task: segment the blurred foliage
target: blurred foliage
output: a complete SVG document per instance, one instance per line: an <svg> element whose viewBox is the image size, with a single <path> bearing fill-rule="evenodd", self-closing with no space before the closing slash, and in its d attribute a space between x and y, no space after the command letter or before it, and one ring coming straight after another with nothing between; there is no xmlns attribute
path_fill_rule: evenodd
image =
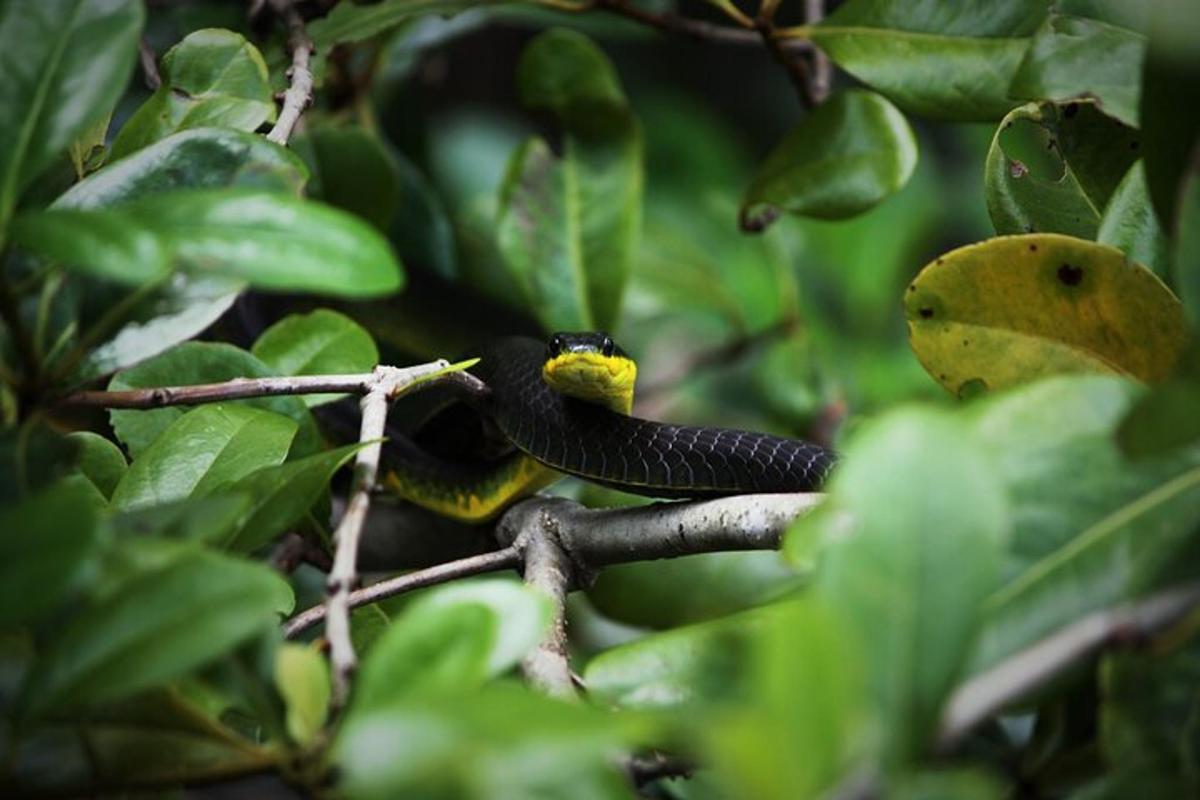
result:
<svg viewBox="0 0 1200 800"><path fill-rule="evenodd" d="M1189 0L844 0L813 24L796 3L578 4L549 0L518 6L479 0L310 0L296 4L315 43L316 98L286 148L265 139L291 64L280 20L230 1L10 0L0 9L0 540L0 789L5 796L131 795L267 772L315 797L633 797L628 755L692 777L635 776L642 797L1188 797L1197 793L1196 623L1114 637L1106 651L1053 672L945 751L936 749L955 689L1085 617L1200 578L1200 351L1200 17ZM810 437L845 453L820 508L791 527L781 553L717 553L606 569L571 614L573 664L587 690L575 704L540 696L511 679L551 622L547 600L510 579L467 581L355 611L353 637L363 662L348 707L331 715L329 666L319 642L283 643L277 622L320 590L316 569L280 570L275 547L294 539L326 557L337 474L362 446L327 443L315 419L328 394L90 414L61 401L78 387L126 390L272 376L368 372L375 364L464 355L494 336L565 328L607 328L639 362L639 415ZM807 110L752 26L760 15L783 58L809 60L818 47L835 65L832 94ZM668 34L681 18L723 27L720 41L688 42ZM558 488L596 506L641 501L569 480ZM161 84L150 89L138 67L139 41L156 53Z"/></svg>

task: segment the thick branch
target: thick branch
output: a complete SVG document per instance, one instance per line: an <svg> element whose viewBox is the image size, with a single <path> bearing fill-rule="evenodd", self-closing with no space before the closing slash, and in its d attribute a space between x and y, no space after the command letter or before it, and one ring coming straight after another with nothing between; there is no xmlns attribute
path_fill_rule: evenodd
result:
<svg viewBox="0 0 1200 800"><path fill-rule="evenodd" d="M530 684L548 695L560 697L574 697L573 681L569 665L565 617L566 596L573 583L573 567L571 559L563 549L557 538L557 521L548 514L539 514L539 521L521 532L515 544L520 550L524 559L524 579L526 584L540 592L551 601L553 609L552 623L543 640L523 661L522 670Z"/></svg>
<svg viewBox="0 0 1200 800"><path fill-rule="evenodd" d="M313 76L309 66L311 57L315 51L315 46L307 34L303 19L294 7L292 0L270 0L272 9L284 20L288 31L287 44L293 60L287 74L289 85L276 123L267 135L267 139L282 145L286 145L304 110L313 102Z"/></svg>
<svg viewBox="0 0 1200 800"><path fill-rule="evenodd" d="M375 583L349 593L348 600L350 608L355 608L412 591L452 581L461 578L518 567L522 559L516 548L508 547L503 549L457 560ZM326 615L326 605L319 605L310 608L292 617L284 626L284 633L287 638L293 638L324 620Z"/></svg>
<svg viewBox="0 0 1200 800"><path fill-rule="evenodd" d="M1180 622L1200 608L1200 583L1192 583L1153 595L1139 602L1096 612L1070 624L961 685L950 698L942 718L939 745L942 750L950 749L977 725L1075 665L1093 658L1104 649L1139 642Z"/></svg>

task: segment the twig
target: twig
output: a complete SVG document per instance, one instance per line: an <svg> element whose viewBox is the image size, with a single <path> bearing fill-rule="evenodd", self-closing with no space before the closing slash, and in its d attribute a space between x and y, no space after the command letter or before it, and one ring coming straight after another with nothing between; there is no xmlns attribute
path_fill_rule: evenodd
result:
<svg viewBox="0 0 1200 800"><path fill-rule="evenodd" d="M289 83L277 121L266 137L270 141L286 145L302 113L313 102L313 76L309 66L310 60L315 51L314 44L307 34L304 21L293 5L292 0L270 0L272 9L284 20L288 30L287 43L292 56L292 62L287 74Z"/></svg>
<svg viewBox="0 0 1200 800"><path fill-rule="evenodd" d="M409 368L377 367L374 373L374 383L361 401L362 413L360 442L371 442L358 451L347 508L334 533L334 558L327 582L326 617L326 637L329 643L332 672L332 707L339 710L348 699L351 677L358 663L350 636L349 611L349 595L358 578L357 571L358 544L370 504L371 492L377 479L388 410L390 401L412 390L422 379L448 368L449 362L441 360Z"/></svg>
<svg viewBox="0 0 1200 800"><path fill-rule="evenodd" d="M680 16L671 12L661 13L650 12L632 5L625 0L595 0L595 2L581 4L571 11L586 11L592 8L598 8L654 28L664 33L678 35L698 41L738 45L760 45L763 39L752 29L754 21L743 15L741 20L742 28L716 24ZM794 52L800 52L813 48L812 43L802 39L787 40L784 47Z"/></svg>
<svg viewBox="0 0 1200 800"><path fill-rule="evenodd" d="M1098 611L1068 625L961 685L951 697L942 716L938 747L944 751L951 749L975 726L1055 677L1071 666L1090 659L1104 649L1135 644L1182 621L1200 607L1200 583L1192 583L1152 595L1136 603Z"/></svg>
<svg viewBox="0 0 1200 800"><path fill-rule="evenodd" d="M521 557L516 548L508 547L503 549L461 559L375 583L350 593L348 599L350 608L356 608L418 589L436 585L457 579L517 567L521 562ZM288 620L283 629L286 638L293 638L325 619L326 609L324 604L311 607Z"/></svg>
<svg viewBox="0 0 1200 800"><path fill-rule="evenodd" d="M575 693L572 675L569 664L565 619L566 596L573 583L573 562L557 540L557 520L543 507L537 515L538 522L524 527L514 543L524 558L524 582L547 597L552 602L553 612L551 625L542 641L522 662L522 670L530 684L544 693L558 697L573 697Z"/></svg>
<svg viewBox="0 0 1200 800"><path fill-rule="evenodd" d="M144 37L139 40L139 62L145 84L149 90L156 91L162 84L162 80L157 63L157 55Z"/></svg>
<svg viewBox="0 0 1200 800"><path fill-rule="evenodd" d="M832 81L832 67L828 56L821 48L813 46L808 50L811 61L811 82L812 94L816 103L820 104L826 100L830 92ZM805 0L805 24L811 26L819 22L824 16L824 0ZM776 39L781 42L797 41L799 40Z"/></svg>
<svg viewBox="0 0 1200 800"><path fill-rule="evenodd" d="M762 41L778 62L784 68L796 89L802 105L807 109L814 109L820 102L815 92L808 65L803 56L797 53L788 43L792 41L807 41L783 39L776 36L776 28L769 16L759 16L755 21L755 26Z"/></svg>

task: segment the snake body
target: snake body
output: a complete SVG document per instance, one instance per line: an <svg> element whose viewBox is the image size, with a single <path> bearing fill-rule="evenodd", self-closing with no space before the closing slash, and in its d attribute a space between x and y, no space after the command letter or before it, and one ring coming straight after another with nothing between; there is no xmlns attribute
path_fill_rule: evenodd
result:
<svg viewBox="0 0 1200 800"><path fill-rule="evenodd" d="M488 462L451 464L421 451L409 441L398 441L388 449L392 488L402 495L435 510L465 519L486 519L519 497L528 495L564 473L621 490L649 496L706 498L736 494L810 491L819 487L835 462L833 452L812 443L757 432L662 423L625 415L599 404L564 395L541 379L548 355L546 342L515 336L490 343L478 353L481 360L471 371L492 389L476 406L516 450L506 457Z"/></svg>

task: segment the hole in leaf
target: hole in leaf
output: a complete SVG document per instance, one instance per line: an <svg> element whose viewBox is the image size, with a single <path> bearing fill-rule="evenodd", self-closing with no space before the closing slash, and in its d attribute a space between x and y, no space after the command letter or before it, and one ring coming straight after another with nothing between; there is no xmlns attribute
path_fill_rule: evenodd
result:
<svg viewBox="0 0 1200 800"><path fill-rule="evenodd" d="M925 307L918 310L919 315L924 319L928 319L932 318L934 314L934 309L927 307Z"/></svg>
<svg viewBox="0 0 1200 800"><path fill-rule="evenodd" d="M1058 268L1057 273L1058 278L1064 285L1071 286L1078 286L1082 281L1084 272L1082 268L1065 263Z"/></svg>

